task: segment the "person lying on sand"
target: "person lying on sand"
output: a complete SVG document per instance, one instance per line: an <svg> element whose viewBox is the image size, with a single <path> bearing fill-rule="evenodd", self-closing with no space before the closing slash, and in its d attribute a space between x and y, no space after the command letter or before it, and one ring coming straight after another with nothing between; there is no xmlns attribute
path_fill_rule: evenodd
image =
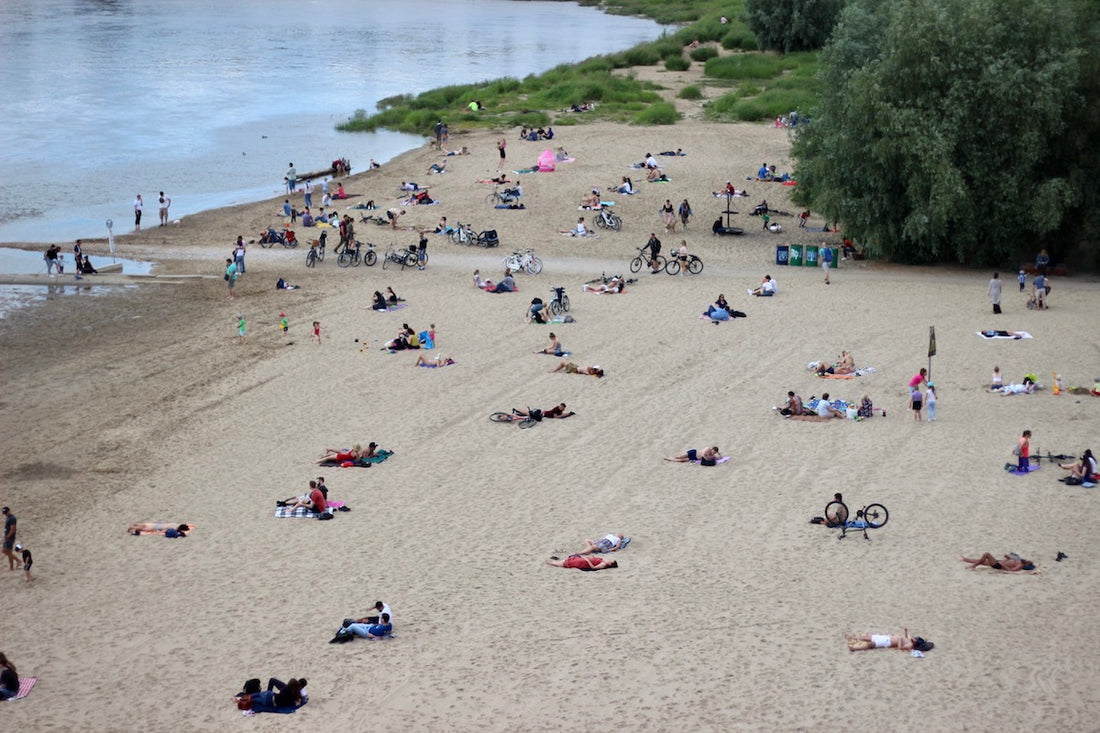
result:
<svg viewBox="0 0 1100 733"><path fill-rule="evenodd" d="M342 463L348 461L354 461L360 457L362 449L361 444L356 443L350 451L343 451L336 449L325 449L323 456L315 461L316 464L329 463Z"/></svg>
<svg viewBox="0 0 1100 733"><path fill-rule="evenodd" d="M436 368L455 364L454 360L441 354L428 358L421 354L414 365L429 368Z"/></svg>
<svg viewBox="0 0 1100 733"><path fill-rule="evenodd" d="M138 523L132 523L127 529L128 534L134 535L151 534L163 534L169 531L173 531L180 537L186 537L186 533L190 531L191 527L186 524L178 524L155 522L140 522Z"/></svg>
<svg viewBox="0 0 1100 733"><path fill-rule="evenodd" d="M911 637L905 628L904 634L900 636L861 634L844 634L851 652L881 648L895 648L900 650L925 652L934 648L934 644L919 637Z"/></svg>
<svg viewBox="0 0 1100 733"><path fill-rule="evenodd" d="M848 351L842 351L836 363L830 364L824 360L820 361L815 371L818 375L831 374L849 374L855 371L854 358Z"/></svg>
<svg viewBox="0 0 1100 733"><path fill-rule="evenodd" d="M621 549L624 538L624 534L608 534L596 542L590 539L586 539L587 548L577 553L579 555L586 555L608 553L615 552Z"/></svg>
<svg viewBox="0 0 1100 733"><path fill-rule="evenodd" d="M577 554L568 556L564 561L555 556L545 560L548 565L565 568L578 569L584 571L592 571L619 567L616 560L608 560L602 557L587 557Z"/></svg>
<svg viewBox="0 0 1100 733"><path fill-rule="evenodd" d="M625 292L625 284L621 277L616 276L609 279L604 283L585 283L582 289L587 292L619 294Z"/></svg>
<svg viewBox="0 0 1100 733"><path fill-rule="evenodd" d="M496 177L485 179L478 179L474 182L486 184L490 183L495 184L508 184L513 182L507 178L506 174L502 173Z"/></svg>
<svg viewBox="0 0 1100 733"><path fill-rule="evenodd" d="M357 622L349 624L341 629L333 641L346 640L356 637L371 639L383 638L392 634L392 626L390 614L386 613L381 613L376 624L370 624Z"/></svg>
<svg viewBox="0 0 1100 733"><path fill-rule="evenodd" d="M684 454L663 459L672 462L679 462L684 463L698 461L703 465L715 465L717 460L722 457L717 446L713 446L700 452L695 449L690 449Z"/></svg>
<svg viewBox="0 0 1100 733"><path fill-rule="evenodd" d="M996 570L1001 570L1007 572L1030 571L1035 569L1035 565L1032 561L1021 558L1017 555L1011 554L1004 555L1002 560L997 560L992 554L985 552L979 558L975 559L960 557L960 560L970 564L968 569L972 570L979 566L984 565Z"/></svg>
<svg viewBox="0 0 1100 733"><path fill-rule="evenodd" d="M552 408L545 410L538 411L542 419L563 419L577 414L573 411L565 412L567 406L564 402ZM523 410L519 408L513 408L512 413L517 416L524 417L530 417L533 410Z"/></svg>
<svg viewBox="0 0 1100 733"><path fill-rule="evenodd" d="M577 374L594 376L601 379L605 373L599 365L584 367L579 367L574 363L563 360L553 369L549 373L559 372L564 370L566 374Z"/></svg>

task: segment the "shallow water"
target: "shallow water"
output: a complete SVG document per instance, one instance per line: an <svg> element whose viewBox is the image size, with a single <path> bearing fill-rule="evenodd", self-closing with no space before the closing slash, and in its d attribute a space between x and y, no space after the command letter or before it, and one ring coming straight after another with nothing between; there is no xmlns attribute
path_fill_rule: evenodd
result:
<svg viewBox="0 0 1100 733"><path fill-rule="evenodd" d="M0 169L0 241L46 242L105 236L105 221L113 218L116 234L131 230L135 193L143 194L145 227L157 225L156 194L163 189L172 200L172 219L205 209L279 195L289 161L301 172L323 168L334 158L349 157L354 170L363 170L372 156L381 162L422 143L424 138L396 133L337 133L333 126L361 108L373 111L379 98L503 76L519 77L658 37L662 27L648 20L610 16L569 3L496 0L401 0L330 0L323 4L286 0L236 0L231 6L212 0L40 0L0 2L0 83L7 107L0 119Z"/></svg>
<svg viewBox="0 0 1100 733"><path fill-rule="evenodd" d="M46 267L42 251L37 251L0 247L0 274L17 275L46 274ZM118 258L97 256L89 254L88 258L94 268L100 268L109 264L123 264L122 275L142 275L151 273L154 263ZM71 276L74 271L74 259L71 251L67 255L63 252L58 256L62 261L66 275Z"/></svg>

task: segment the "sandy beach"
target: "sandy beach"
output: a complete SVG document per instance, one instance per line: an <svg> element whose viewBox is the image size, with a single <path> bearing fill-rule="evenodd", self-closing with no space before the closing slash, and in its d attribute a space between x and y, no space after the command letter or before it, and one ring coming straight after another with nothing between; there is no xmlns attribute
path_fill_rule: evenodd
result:
<svg viewBox="0 0 1100 733"><path fill-rule="evenodd" d="M445 175L425 175L440 155L426 146L345 182L348 192L390 208L404 179L428 185L438 205L408 207L401 226L431 228L443 216L500 232L500 248L466 248L431 234L428 269L337 268L332 252L315 270L304 267L306 249L248 247L247 270L230 302L221 275L233 241L275 224L282 198L205 213L118 239L119 254L158 261L158 280L102 298L55 297L0 321L2 398L0 499L18 518L18 539L35 553L34 581L2 567L4 653L38 684L26 699L2 704L5 728L36 731L227 730L243 723L229 698L248 677L308 677L309 704L290 716L263 715L242 724L254 730L555 731L592 728L728 730L1079 731L1096 727L1098 665L1090 643L1100 593L1093 547L1096 489L1062 485L1056 464L1019 478L1002 470L1022 429L1033 430L1032 452L1077 454L1100 447L1100 397L1051 393L1052 374L1087 388L1100 371L1093 333L1100 297L1094 277L1054 278L1049 311L1026 310L1009 262L1002 315L992 316L986 289L991 272L839 261L827 286L820 268L776 266L776 245L837 243L841 235L799 230L796 217L776 217L784 231L770 234L748 212L761 200L797 215L786 186L745 180L764 162L791 171L787 133L764 125L718 125L691 118L670 128L635 128L605 123L557 128L554 141L577 159L550 173L521 174L526 210L488 208L500 133L456 134ZM868 394L888 415L865 421L797 422L775 414L788 391L855 401ZM683 239L707 265L699 276L630 275L627 263L655 231L667 253ZM891 520L868 541L808 523L837 491L852 509L880 501ZM274 501L298 494L319 474L350 509L328 522L273 518ZM585 574L544 564L612 531L633 537L614 570ZM377 599L393 606L396 639L328 645L343 617L364 615ZM578 220L578 200L594 185L613 201L624 228L585 240L561 235ZM503 256L528 246L546 263L541 275L517 274L518 294L486 294L472 285L472 270L497 278ZM939 397L937 422L915 422L907 408L909 378L927 364L928 326L937 329L932 375ZM896 649L849 653L843 632L900 633L904 627L937 645L920 660ZM435 324L436 350L457 362L441 370L414 367L418 353L381 350L405 322L418 331ZM322 449L373 441L396 455L371 469L316 468ZM488 421L491 412L566 402L576 416L523 429ZM525 324L528 303L564 285L575 323ZM958 558L988 552L1035 558L1036 575L968 569ZM751 193L732 202L742 237L712 237L709 226L727 202L710 196L728 180ZM806 364L846 351L874 373L848 380L817 379ZM578 365L601 365L605 379L550 372L559 360L539 353L552 329ZM357 237L378 250L417 244L417 233L356 222ZM1034 371L1046 390L1005 398L985 391L995 364L1011 383ZM140 520L195 523L187 539L128 536L125 527ZM658 208L688 198L695 213L685 232L664 233ZM715 467L668 463L661 459L714 444L732 460ZM604 272L638 278L620 295L584 294L581 284ZM532 165L546 144L522 142L508 130L507 171ZM629 164L678 147L686 157L659 157L670 183L647 183ZM715 325L698 317L720 292L747 317ZM390 285L407 302L397 313L369 311L371 293ZM975 334L984 328L1027 331L1033 339L986 341ZM774 299L748 296L766 273L780 283ZM635 179L637 196L606 193L625 174ZM236 313L247 320L246 343L237 344ZM309 340L314 320L322 323L322 344ZM106 243L86 240L85 252L103 254ZM280 276L300 289L275 291Z"/></svg>

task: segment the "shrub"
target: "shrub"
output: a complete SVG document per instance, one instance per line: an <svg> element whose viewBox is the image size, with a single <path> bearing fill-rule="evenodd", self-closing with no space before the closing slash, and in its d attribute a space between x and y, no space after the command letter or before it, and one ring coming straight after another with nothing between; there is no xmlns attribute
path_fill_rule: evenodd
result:
<svg viewBox="0 0 1100 733"><path fill-rule="evenodd" d="M779 75L783 69L783 62L779 57L750 54L735 55L710 59L705 65L705 73L709 76L722 79L768 79Z"/></svg>
<svg viewBox="0 0 1100 733"><path fill-rule="evenodd" d="M685 71L689 69L691 65L690 61L682 56L677 56L666 59L665 64L665 68L670 71Z"/></svg>
<svg viewBox="0 0 1100 733"><path fill-rule="evenodd" d="M737 50L754 51L759 48L758 42L755 36L748 28L742 26L733 28L724 34L721 38L722 47L728 50Z"/></svg>
<svg viewBox="0 0 1100 733"><path fill-rule="evenodd" d="M704 62L719 55L717 49L712 46L700 46L690 51L690 57L694 60L700 62Z"/></svg>
<svg viewBox="0 0 1100 733"><path fill-rule="evenodd" d="M683 88L678 95L678 98L688 100L698 100L704 97L700 88L695 85L688 85Z"/></svg>
<svg viewBox="0 0 1100 733"><path fill-rule="evenodd" d="M655 48L651 45L642 45L623 52L622 56L626 66L650 66L655 65L660 61L660 57Z"/></svg>
<svg viewBox="0 0 1100 733"><path fill-rule="evenodd" d="M634 123L641 125L673 125L681 117L670 102L660 101L649 106L634 116Z"/></svg>

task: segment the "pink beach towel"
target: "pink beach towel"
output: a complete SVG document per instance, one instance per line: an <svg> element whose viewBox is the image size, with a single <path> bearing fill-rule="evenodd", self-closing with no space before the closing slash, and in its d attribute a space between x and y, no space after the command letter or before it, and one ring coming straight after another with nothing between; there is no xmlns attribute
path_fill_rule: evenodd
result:
<svg viewBox="0 0 1100 733"><path fill-rule="evenodd" d="M10 699L14 700L21 699L27 696L36 683L38 678L36 677L19 677L19 689L17 694Z"/></svg>

